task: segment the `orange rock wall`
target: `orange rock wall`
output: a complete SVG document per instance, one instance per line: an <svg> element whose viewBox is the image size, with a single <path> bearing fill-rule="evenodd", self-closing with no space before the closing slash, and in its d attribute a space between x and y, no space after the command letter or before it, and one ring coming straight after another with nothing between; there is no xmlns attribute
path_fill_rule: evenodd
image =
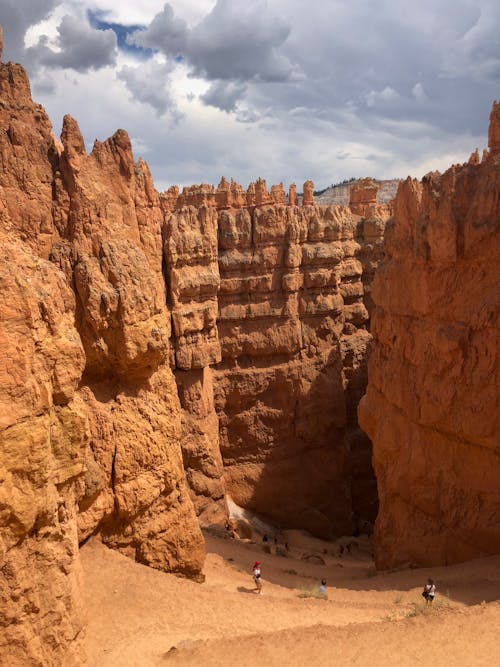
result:
<svg viewBox="0 0 500 667"><path fill-rule="evenodd" d="M354 402L364 381L368 312L363 302L362 267L380 244L388 209L373 209L371 222L353 215L348 208L286 206L283 185L270 188L260 178L244 192L238 184L222 180L217 189L205 185L157 194L145 162L134 163L129 137L122 129L87 153L77 122L65 116L59 143L43 109L32 101L27 75L19 65L0 64L0 198L2 355L0 398L1 449L0 585L0 651L16 646L15 660L27 664L83 661L84 622L80 602L78 544L97 532L108 545L147 565L199 578L205 557L200 527L227 520L227 496L286 525L304 526L323 536L350 531L354 524L353 476L370 479L369 451L356 428ZM362 450L361 467L351 469L351 451ZM381 232L372 245L365 243L365 228ZM359 498L374 497L373 489Z"/></svg>
<svg viewBox="0 0 500 667"><path fill-rule="evenodd" d="M239 218L227 212L219 215L219 265L221 277L218 324L223 362L216 370L216 402L220 419L221 449L228 492L236 502L268 516L286 526L302 527L325 537L352 532L354 526L347 390L350 370L354 368L353 375L363 366L369 335L366 329L368 314L363 302L362 267L357 257L363 244L363 223L346 208L270 206L256 209Z"/></svg>
<svg viewBox="0 0 500 667"><path fill-rule="evenodd" d="M246 208L185 207L180 200L176 211L167 210L163 234L166 274L173 319L174 347L176 351L176 376L184 412L184 460L195 505L203 525L226 517L225 496L286 526L303 527L325 537L352 532L361 519L374 519L376 508L376 494L371 470L369 441L357 428L356 405L366 385L366 351L370 338L367 328L369 316L364 300L368 293L370 280L363 284L364 266L371 277L380 258L384 227L391 210L387 207L372 207L370 219L363 219L344 207L294 207L272 202L260 178L255 185L255 198L269 203Z"/></svg>
<svg viewBox="0 0 500 667"><path fill-rule="evenodd" d="M121 130L87 154L76 121L65 118L61 144L52 136L50 123L42 108L32 102L29 83L21 66L0 63L0 302L2 362L0 366L0 657L9 656L9 664L79 664L83 661L84 617L80 601L79 542L99 530L105 542L140 561L164 569L199 578L204 560L203 540L186 484L180 441L182 414L170 361L170 317L162 271L162 209L145 164L134 164L127 134Z"/></svg>
<svg viewBox="0 0 500 667"><path fill-rule="evenodd" d="M212 207L185 206L174 214L166 210L162 229L165 273L173 326L173 346L175 353L175 373L182 410L182 427L181 442L184 465L196 512L202 526L225 522L227 515L223 469L219 446L219 424L214 408L212 366L220 361L221 353L217 325L217 292L220 281L217 257L217 210Z"/></svg>
<svg viewBox="0 0 500 667"><path fill-rule="evenodd" d="M400 185L396 201L394 221L386 237L386 258L374 277L373 294L376 305L372 319L373 346L369 363L369 385L359 409L360 423L374 443L374 463L378 484L380 509L376 525L376 556L378 567L388 568L407 561L424 565L447 564L500 551L500 412L498 402L500 382L499 347L500 244L499 240L500 200L500 105L494 104L490 128L490 152L480 165L476 158L466 165L452 167L444 175L430 174L420 183L409 179Z"/></svg>

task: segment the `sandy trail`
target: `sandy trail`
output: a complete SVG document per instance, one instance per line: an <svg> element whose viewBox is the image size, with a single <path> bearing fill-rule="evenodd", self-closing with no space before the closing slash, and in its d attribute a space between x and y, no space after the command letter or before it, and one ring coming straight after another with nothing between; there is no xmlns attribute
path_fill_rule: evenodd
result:
<svg viewBox="0 0 500 667"><path fill-rule="evenodd" d="M201 585L147 568L103 547L97 540L90 541L81 551L85 577L86 604L89 611L88 646L91 667L145 667L168 664L199 665L415 665L429 659L435 665L500 665L500 557L487 558L447 568L407 569L391 573L375 574L370 555L371 547L367 539L350 555L338 558L336 545L315 540L295 530L285 534L291 548L289 557L263 553L262 545L207 536L206 582ZM438 591L433 610L422 610L420 590L429 575L437 581ZM252 590L251 566L256 558L263 562L264 596L257 596ZM315 589L323 576L328 580L329 600L297 597L302 591ZM324 565L301 560L304 553L322 555Z"/></svg>

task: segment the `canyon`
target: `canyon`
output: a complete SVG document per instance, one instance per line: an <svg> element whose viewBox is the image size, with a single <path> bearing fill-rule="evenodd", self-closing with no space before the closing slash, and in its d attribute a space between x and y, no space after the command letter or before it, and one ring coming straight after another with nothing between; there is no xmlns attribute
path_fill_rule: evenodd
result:
<svg viewBox="0 0 500 667"><path fill-rule="evenodd" d="M97 533L104 544L145 565L201 581L205 556L203 528L227 525L229 500L284 528L302 528L325 540L370 529L375 520L376 563L382 568L401 563L445 563L500 552L500 451L498 415L498 329L500 174L500 104L492 108L488 152L446 172L400 183L396 200L380 203L375 182L365 178L350 188L349 205L316 205L312 181L305 182L300 205L296 190L258 180L245 190L233 180L157 192L145 161L134 161L129 135L122 129L87 152L77 121L66 115L59 141L43 108L32 100L28 78L21 65L0 62L0 303L2 363L0 367L0 651L14 664L85 664L85 625L79 547Z"/></svg>

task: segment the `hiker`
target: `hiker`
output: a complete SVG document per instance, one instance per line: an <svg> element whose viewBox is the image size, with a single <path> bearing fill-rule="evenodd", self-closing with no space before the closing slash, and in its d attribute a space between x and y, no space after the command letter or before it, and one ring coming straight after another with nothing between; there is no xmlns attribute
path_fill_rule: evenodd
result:
<svg viewBox="0 0 500 667"><path fill-rule="evenodd" d="M262 587L261 568L261 564L259 561L255 561L253 568L253 577L256 588L256 592L261 595L262 595Z"/></svg>
<svg viewBox="0 0 500 667"><path fill-rule="evenodd" d="M264 533L263 538L262 536L262 541L263 543L267 543L268 541L268 537L267 533Z"/></svg>
<svg viewBox="0 0 500 667"><path fill-rule="evenodd" d="M326 579L322 579L319 588L319 594L326 599L328 598L328 596L326 586Z"/></svg>
<svg viewBox="0 0 500 667"><path fill-rule="evenodd" d="M433 579L429 578L427 583L424 588L422 595L425 599L427 604L428 603L432 603L434 599L436 590L436 587L434 583Z"/></svg>

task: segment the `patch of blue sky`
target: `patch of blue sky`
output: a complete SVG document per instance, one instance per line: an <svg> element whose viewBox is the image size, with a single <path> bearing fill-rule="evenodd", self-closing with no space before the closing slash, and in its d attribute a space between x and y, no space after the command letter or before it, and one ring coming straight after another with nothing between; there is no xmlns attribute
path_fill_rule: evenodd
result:
<svg viewBox="0 0 500 667"><path fill-rule="evenodd" d="M105 20L105 12L88 10L87 14L90 25L94 28L100 30L113 30L117 38L117 42L118 48L143 60L149 59L154 52L150 49L141 47L127 42L127 36L132 33L146 27L141 25L124 25L116 23L110 23Z"/></svg>

